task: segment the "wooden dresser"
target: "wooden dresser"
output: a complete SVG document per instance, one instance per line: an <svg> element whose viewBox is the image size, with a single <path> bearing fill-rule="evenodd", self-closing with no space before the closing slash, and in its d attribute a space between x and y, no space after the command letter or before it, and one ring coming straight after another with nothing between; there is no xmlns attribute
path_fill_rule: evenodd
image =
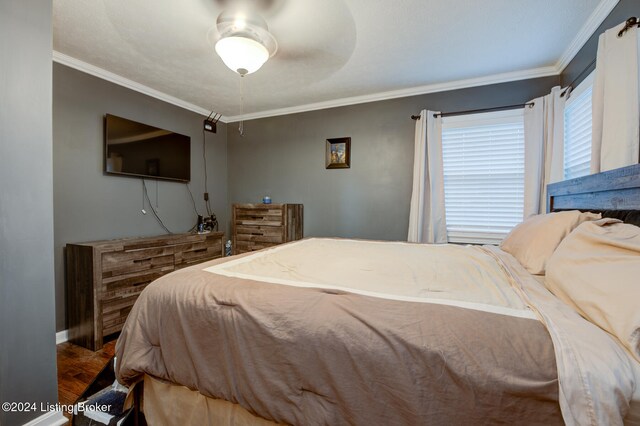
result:
<svg viewBox="0 0 640 426"><path fill-rule="evenodd" d="M232 215L232 240L233 254L238 254L253 251L291 241L303 238L303 204L234 204Z"/></svg>
<svg viewBox="0 0 640 426"><path fill-rule="evenodd" d="M103 347L103 338L121 330L128 314L141 291L152 281L174 270L224 256L223 232L216 232L207 234L179 234L142 238L132 238L74 244L66 244L66 257L67 308L69 332L69 341L95 351Z"/></svg>

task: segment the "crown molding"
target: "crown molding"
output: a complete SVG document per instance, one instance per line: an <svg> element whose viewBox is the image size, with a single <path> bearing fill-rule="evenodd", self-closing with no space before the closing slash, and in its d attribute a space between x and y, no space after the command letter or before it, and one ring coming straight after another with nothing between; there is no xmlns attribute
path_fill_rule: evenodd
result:
<svg viewBox="0 0 640 426"><path fill-rule="evenodd" d="M497 74L483 77L433 84L398 90L321 102L234 116L222 116L219 121L226 123L318 110L385 100L480 86L554 75L559 74L555 67L551 66L527 70ZM154 89L101 68L54 50L53 55L53 61L88 74L177 106L204 116L209 116L209 111L203 108Z"/></svg>
<svg viewBox="0 0 640 426"><path fill-rule="evenodd" d="M564 52L556 64L557 73L560 74L566 67L595 32L619 2L619 0L601 0L596 8L585 22L578 33Z"/></svg>
<svg viewBox="0 0 640 426"><path fill-rule="evenodd" d="M292 114L311 111L359 104L440 92L481 86L549 76L558 75L556 68L551 66L532 69L491 75L483 77L453 81L384 92L368 95L357 96L297 106L226 117L226 122L230 123L240 121Z"/></svg>
<svg viewBox="0 0 640 426"><path fill-rule="evenodd" d="M206 117L210 112L204 108L159 91L96 66L54 50L53 53L53 61L88 74L124 87L149 96L190 111L197 113Z"/></svg>

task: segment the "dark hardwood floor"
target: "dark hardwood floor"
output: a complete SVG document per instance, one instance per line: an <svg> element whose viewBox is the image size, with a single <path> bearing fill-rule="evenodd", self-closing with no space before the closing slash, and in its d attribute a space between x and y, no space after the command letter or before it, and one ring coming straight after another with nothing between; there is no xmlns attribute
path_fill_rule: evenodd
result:
<svg viewBox="0 0 640 426"><path fill-rule="evenodd" d="M74 404L87 387L92 382L115 353L115 340L105 344L101 350L95 352L73 344L68 342L57 345L58 390L59 403L64 404ZM65 415L70 418L67 412Z"/></svg>

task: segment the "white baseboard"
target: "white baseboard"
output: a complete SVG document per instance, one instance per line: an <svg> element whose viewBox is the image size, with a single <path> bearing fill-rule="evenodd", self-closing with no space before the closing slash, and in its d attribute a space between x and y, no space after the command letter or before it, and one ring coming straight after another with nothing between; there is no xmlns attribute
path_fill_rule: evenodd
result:
<svg viewBox="0 0 640 426"><path fill-rule="evenodd" d="M68 330L63 330L63 331L56 333L56 345L68 341Z"/></svg>
<svg viewBox="0 0 640 426"><path fill-rule="evenodd" d="M24 426L58 426L65 425L69 420L63 415L62 411L51 411L23 425Z"/></svg>

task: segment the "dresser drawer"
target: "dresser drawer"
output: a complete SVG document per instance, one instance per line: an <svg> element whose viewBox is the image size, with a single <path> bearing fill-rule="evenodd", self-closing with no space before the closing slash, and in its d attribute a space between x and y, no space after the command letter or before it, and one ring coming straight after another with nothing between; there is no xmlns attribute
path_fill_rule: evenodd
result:
<svg viewBox="0 0 640 426"><path fill-rule="evenodd" d="M176 269L211 260L222 256L223 252L223 247L222 240L219 238L209 240L184 244L175 246L175 265Z"/></svg>
<svg viewBox="0 0 640 426"><path fill-rule="evenodd" d="M109 252L102 253L102 278L108 278L113 276L130 274L130 273L163 268L174 264L174 246L159 247Z"/></svg>
<svg viewBox="0 0 640 426"><path fill-rule="evenodd" d="M139 272L135 272L123 275L118 275L103 279L101 287L101 298L105 299L109 299L136 292L138 288L143 287L160 277L174 270L173 264L164 267L152 269L143 273Z"/></svg>
<svg viewBox="0 0 640 426"><path fill-rule="evenodd" d="M103 336L108 336L114 333L121 331L123 327L127 317L132 307L132 305L127 308L117 313L117 315L112 318L108 320L103 320L103 327L102 325Z"/></svg>
<svg viewBox="0 0 640 426"><path fill-rule="evenodd" d="M236 226L236 242L245 241L263 242L276 243L284 243L284 230L282 227L264 226L248 226Z"/></svg>
<svg viewBox="0 0 640 426"><path fill-rule="evenodd" d="M121 330L124 323L136 300L143 288L139 288L138 291L125 297L119 297L112 299L102 300L101 303L102 325L102 332L103 336L106 336Z"/></svg>
<svg viewBox="0 0 640 426"><path fill-rule="evenodd" d="M252 251L260 250L262 249L279 245L279 243L258 242L252 241L240 241L236 240L236 244L235 248L236 254L239 254Z"/></svg>
<svg viewBox="0 0 640 426"><path fill-rule="evenodd" d="M257 208L237 207L235 211L235 225L238 226L246 225L263 226L282 226L284 223L284 216L282 206L275 206L273 207Z"/></svg>

